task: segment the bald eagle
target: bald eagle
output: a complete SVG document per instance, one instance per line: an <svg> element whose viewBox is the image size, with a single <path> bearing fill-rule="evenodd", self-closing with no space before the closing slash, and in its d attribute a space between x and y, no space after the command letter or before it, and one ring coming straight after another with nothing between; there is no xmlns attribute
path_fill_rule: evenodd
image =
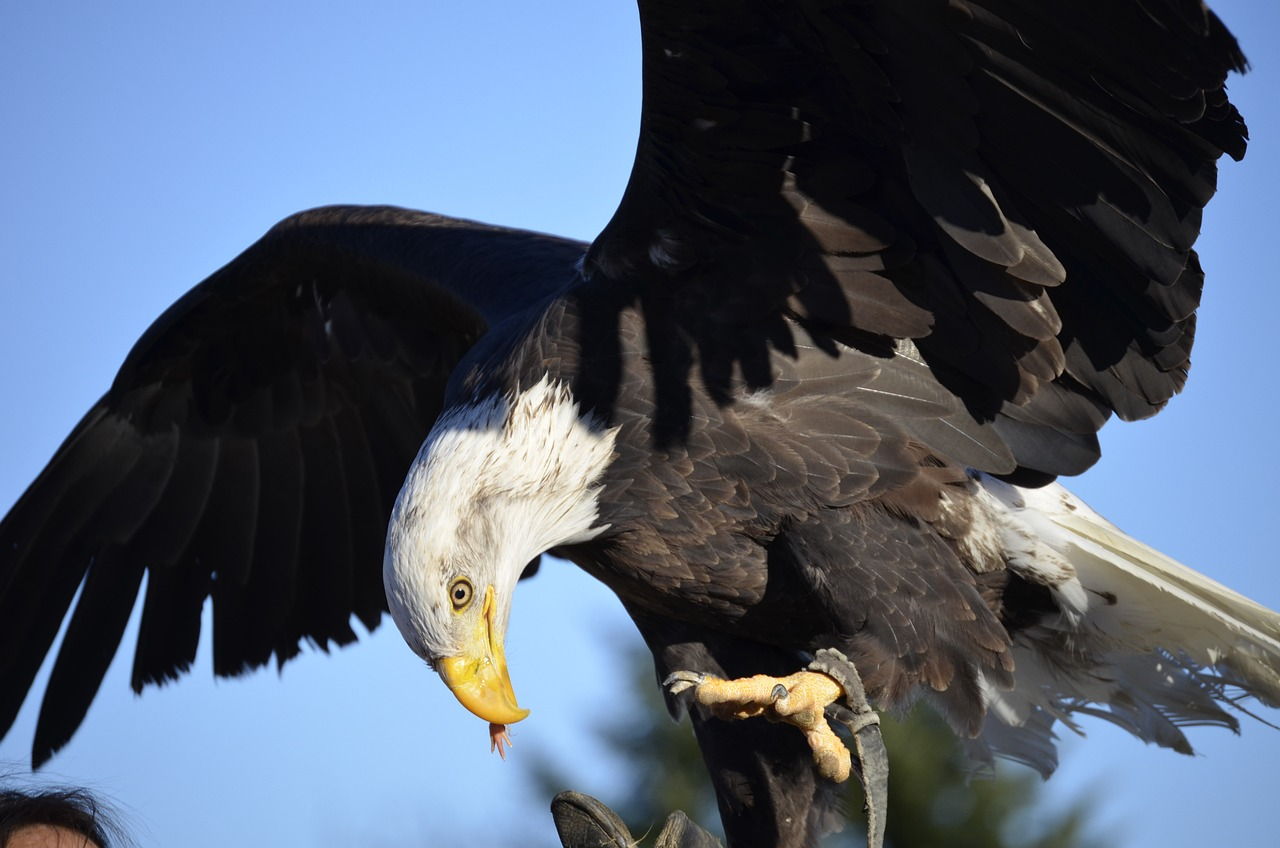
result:
<svg viewBox="0 0 1280 848"><path fill-rule="evenodd" d="M136 680L171 677L193 657L200 605L214 598L216 666L226 674L294 653L301 638L349 640L352 612L372 628L387 607L411 648L433 663L466 706L498 725L522 715L504 670L503 639L513 585L527 563L545 549L573 560L617 591L654 651L661 677L683 670L726 677L794 672L819 648L838 647L852 659L878 708L931 700L982 755L1002 754L1052 768L1051 725L1099 710L1144 738L1186 750L1181 723L1235 723L1219 705L1232 685L1276 702L1276 616L1128 540L1051 481L1097 459L1096 431L1113 412L1128 420L1153 414L1184 382L1201 280L1192 246L1220 152L1242 156L1245 128L1221 89L1227 71L1244 63L1229 34L1196 2L1056 5L1052 10L1002 3L642 4L646 97L636 169L615 218L592 246L396 209L328 208L292 217L172 307L140 341L110 388L0 527L0 725L8 728L81 585L36 736L38 761L69 739L87 708L147 571ZM693 711L734 839L803 839L822 786L795 731L722 723L696 702ZM743 800L785 783L788 815Z"/></svg>

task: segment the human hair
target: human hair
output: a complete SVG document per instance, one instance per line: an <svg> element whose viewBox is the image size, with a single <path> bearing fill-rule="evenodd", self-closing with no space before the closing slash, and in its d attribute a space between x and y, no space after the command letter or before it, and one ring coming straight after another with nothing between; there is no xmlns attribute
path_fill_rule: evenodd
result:
<svg viewBox="0 0 1280 848"><path fill-rule="evenodd" d="M40 825L65 829L102 848L126 848L132 844L114 812L86 790L77 788L47 787L31 789L0 788L0 848L6 848L14 835L24 828Z"/></svg>

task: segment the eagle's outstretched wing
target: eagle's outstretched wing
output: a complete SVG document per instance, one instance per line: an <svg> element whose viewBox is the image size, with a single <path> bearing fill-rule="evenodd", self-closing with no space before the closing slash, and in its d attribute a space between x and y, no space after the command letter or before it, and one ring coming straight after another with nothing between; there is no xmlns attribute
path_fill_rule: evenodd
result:
<svg viewBox="0 0 1280 848"><path fill-rule="evenodd" d="M789 318L883 360L922 360L953 402L953 415L913 425L911 436L965 465L1031 482L1082 471L1099 457L1095 433L1113 412L1128 420L1156 413L1185 382L1203 276L1193 249L1203 209L1215 190L1217 158L1243 156L1247 130L1223 89L1227 73L1245 66L1234 38L1200 1L1039 3L917 0L886 2L647 2L640 3L644 51L644 105L637 157L620 209L589 251L588 273L644 285L648 320L663 322L661 360L693 363L711 395L727 396L735 379L757 387L771 383L770 355L787 347Z"/></svg>
<svg viewBox="0 0 1280 848"><path fill-rule="evenodd" d="M93 406L0 525L0 733L10 726L79 589L79 594L44 697L32 755L37 766L69 739L79 725L112 659L146 575L145 597L132 674L134 688L175 677L194 661L205 600L212 597L214 671L226 675L293 657L304 639L323 647L353 641L352 614L372 630L386 607L380 567L388 517L407 468L440 408L451 369L488 327L535 304L570 279L585 247L566 240L390 207L329 207L293 215L178 301L140 338L105 397Z"/></svg>

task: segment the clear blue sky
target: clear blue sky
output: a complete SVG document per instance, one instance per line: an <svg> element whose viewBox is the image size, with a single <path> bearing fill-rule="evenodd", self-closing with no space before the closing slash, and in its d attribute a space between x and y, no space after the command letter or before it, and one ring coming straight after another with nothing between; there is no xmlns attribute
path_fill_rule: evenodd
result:
<svg viewBox="0 0 1280 848"><path fill-rule="evenodd" d="M391 203L590 239L610 217L629 172L640 107L636 11L628 0L547 3L329 3L8 3L0 10L0 510L7 509L110 380L134 340L168 304L292 211L328 203ZM508 650L517 692L534 713L516 729L516 748L506 764L488 754L485 726L465 712L387 626L372 639L327 657L312 652L283 670L215 684L206 657L182 683L135 698L127 688L129 650L122 651L82 731L48 769L53 778L89 785L118 800L143 845L398 845L507 836L524 845L555 844L546 802L526 788L523 764L538 749L566 763L579 790L616 798L626 772L595 747L589 728L620 706L611 696L608 667L616 645L637 640L610 594L568 565L553 564L518 590ZM1280 186L1280 11L1264 0L1215 3L1242 41L1256 69L1231 87L1252 128L1253 145L1244 166L1227 165L1200 244L1209 277L1190 387L1155 421L1106 429L1104 461L1072 487L1128 531L1272 607L1280 607L1280 562L1270 537L1280 504L1273 338L1280 293L1270 259L1277 242L1274 194ZM1252 843L1273 825L1280 733L1246 719L1243 738L1212 730L1192 733L1204 756L1191 759L1150 748L1094 722L1087 740L1069 739L1049 800L1095 792L1106 842L1136 846ZM30 743L36 704L29 703L0 751L0 769L20 770Z"/></svg>

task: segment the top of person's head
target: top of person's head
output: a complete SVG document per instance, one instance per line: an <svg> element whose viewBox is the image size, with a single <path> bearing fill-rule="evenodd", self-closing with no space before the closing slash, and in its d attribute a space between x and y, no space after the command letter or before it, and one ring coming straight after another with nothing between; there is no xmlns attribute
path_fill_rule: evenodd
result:
<svg viewBox="0 0 1280 848"><path fill-rule="evenodd" d="M0 788L0 848L121 848L130 841L111 811L86 790L57 788L24 789Z"/></svg>

